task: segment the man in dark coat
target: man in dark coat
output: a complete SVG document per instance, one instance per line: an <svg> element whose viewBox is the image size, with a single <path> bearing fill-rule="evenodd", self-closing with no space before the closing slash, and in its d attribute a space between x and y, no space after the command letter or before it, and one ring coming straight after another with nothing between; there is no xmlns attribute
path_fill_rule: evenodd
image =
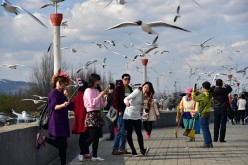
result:
<svg viewBox="0 0 248 165"><path fill-rule="evenodd" d="M229 93L233 92L232 91L232 88L228 85L227 84L223 85L223 81L221 79L217 79L216 81L216 85L214 89L213 96L214 117L214 142L217 142L219 138L220 143L221 142L226 142L225 139L226 130L227 116L227 109L230 108L230 105L228 97ZM219 135L220 133L220 137Z"/></svg>

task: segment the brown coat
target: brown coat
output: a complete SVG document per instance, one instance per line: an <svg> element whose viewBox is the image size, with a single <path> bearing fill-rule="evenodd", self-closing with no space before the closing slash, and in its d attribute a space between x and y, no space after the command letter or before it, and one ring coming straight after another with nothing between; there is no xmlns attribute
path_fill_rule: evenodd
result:
<svg viewBox="0 0 248 165"><path fill-rule="evenodd" d="M149 113L148 114L148 120L145 121L157 121L157 116L160 115L158 109L157 102L156 102L153 100L152 100ZM146 109L143 109L143 113L146 113L145 110Z"/></svg>

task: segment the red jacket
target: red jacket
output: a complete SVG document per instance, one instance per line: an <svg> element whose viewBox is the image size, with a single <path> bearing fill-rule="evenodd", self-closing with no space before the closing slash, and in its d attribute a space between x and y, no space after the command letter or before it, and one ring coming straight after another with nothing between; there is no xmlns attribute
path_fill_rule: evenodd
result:
<svg viewBox="0 0 248 165"><path fill-rule="evenodd" d="M74 122L72 128L72 134L78 134L86 131L87 127L86 129L84 122L86 114L86 108L84 106L83 95L85 94L82 92L78 92L78 94L73 98L72 102L73 102L75 106L73 110L74 112Z"/></svg>

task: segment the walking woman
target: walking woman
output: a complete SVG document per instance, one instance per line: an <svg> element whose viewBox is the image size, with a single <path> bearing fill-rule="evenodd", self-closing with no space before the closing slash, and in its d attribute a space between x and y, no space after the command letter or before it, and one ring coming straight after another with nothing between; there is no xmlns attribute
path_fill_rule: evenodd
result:
<svg viewBox="0 0 248 165"><path fill-rule="evenodd" d="M204 140L204 144L200 147L203 148L211 148L213 147L212 143L212 139L211 134L209 129L209 125L210 109L211 104L213 96L212 92L210 92L211 84L208 82L207 81L202 84L202 92L197 92L197 86L195 85L192 92L192 99L197 102L198 102L197 111L198 112L195 112L194 116L196 119L199 115L200 125L200 126L202 130Z"/></svg>
<svg viewBox="0 0 248 165"><path fill-rule="evenodd" d="M63 73L59 71L59 72L52 77L53 90L50 93L48 99L48 108L50 115L51 113L50 118L48 124L48 130L49 136L53 138L50 138L46 137L40 133L37 134L36 146L38 150L43 144L44 146L45 142L59 149L59 153L61 164L61 165L65 165L66 163L67 136L68 137L70 136L69 123L68 114L68 110L73 110L74 106L75 105L67 100L69 100L68 95L65 89L66 86L69 85L70 81L69 76Z"/></svg>
<svg viewBox="0 0 248 165"><path fill-rule="evenodd" d="M145 129L146 133L146 138L149 139L151 135L153 122L158 120L160 116L158 109L157 103L153 98L154 92L155 94L153 87L151 87L150 90L150 94L149 96L146 92L144 95L143 110L142 114L143 128Z"/></svg>
<svg viewBox="0 0 248 165"><path fill-rule="evenodd" d="M85 119L85 128L86 126L89 132L89 138L87 141L88 146L90 146L92 142L92 161L103 161L104 159L100 157L99 158L97 154L99 139L101 135L100 133L103 126L104 126L104 122L103 117L101 112L100 114L100 109L105 107L107 103L106 99L108 92L108 90L104 91L101 92L100 85L99 87L100 81L100 76L96 74L91 74L89 78L88 84L88 88L86 89L83 97L84 103L87 113Z"/></svg>
<svg viewBox="0 0 248 165"><path fill-rule="evenodd" d="M132 137L133 129L135 130L137 137L140 150L141 154L146 156L148 154L149 150L149 148L144 148L143 135L142 137L141 126L141 110L142 108L144 95L146 95L150 96L153 90L153 92L154 92L152 84L149 82L145 82L142 86L141 88L136 89L129 95L124 99L124 103L126 104L126 109L125 109L123 118L124 120L124 124L127 131L127 140L130 147L132 151L132 156L138 156L138 155L134 146Z"/></svg>

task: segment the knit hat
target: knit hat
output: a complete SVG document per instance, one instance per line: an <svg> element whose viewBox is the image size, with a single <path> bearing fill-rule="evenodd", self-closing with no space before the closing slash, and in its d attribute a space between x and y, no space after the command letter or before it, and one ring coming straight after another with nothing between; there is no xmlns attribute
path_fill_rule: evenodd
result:
<svg viewBox="0 0 248 165"><path fill-rule="evenodd" d="M187 88L186 90L186 94L191 94L192 92L192 88Z"/></svg>

